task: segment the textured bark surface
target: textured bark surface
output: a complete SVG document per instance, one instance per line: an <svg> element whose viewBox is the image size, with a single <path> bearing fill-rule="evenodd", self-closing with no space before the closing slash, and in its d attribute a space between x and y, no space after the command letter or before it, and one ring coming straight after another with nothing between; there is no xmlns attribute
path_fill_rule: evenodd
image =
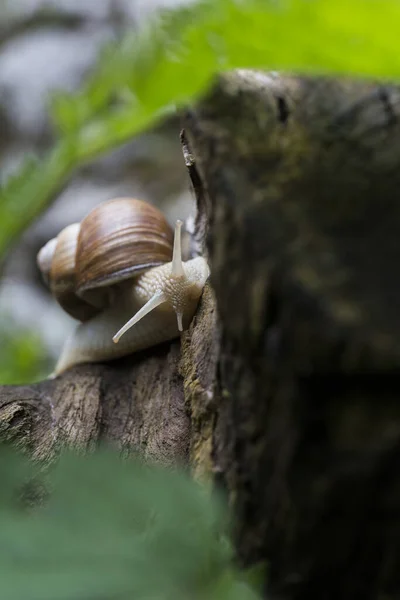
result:
<svg viewBox="0 0 400 600"><path fill-rule="evenodd" d="M400 182L399 89L363 83L287 78L244 72L221 78L200 105L186 115L186 133L209 196L209 261L222 329L218 370L220 393L214 420L213 453L215 466L231 496L238 520L237 547L245 564L267 559L270 567L269 588L273 598L394 598L400 595L400 377L400 288L396 274L400 256L400 206L397 198Z"/></svg>
<svg viewBox="0 0 400 600"><path fill-rule="evenodd" d="M190 456L195 470L205 478L210 471L204 466L211 463L196 434L196 422L202 419L198 406L191 422L191 398L201 398L205 407L210 395L209 389L215 374L217 359L217 332L214 295L207 284L192 327L182 335L182 345L177 341L106 364L77 366L56 379L28 386L0 386L0 441L9 441L26 450L37 459L51 460L63 444L85 450L92 448L99 443L113 444L125 454L138 452L147 459L163 464L188 466ZM206 448L211 444L207 439Z"/></svg>
<svg viewBox="0 0 400 600"><path fill-rule="evenodd" d="M51 457L62 440L85 448L107 439L127 452L140 450L146 457L168 463L191 463L195 475L203 479L213 476L226 489L237 517L236 544L242 563L269 562L269 597L286 599L333 598L394 599L400 595L400 376L400 287L398 283L400 212L400 117L399 89L358 82L282 77L244 71L218 78L208 95L185 116L185 158L196 170L199 213L196 220L195 248L201 247L204 234L211 271L211 287L207 286L195 320L181 340L109 365L82 366L53 381L32 386L3 388L0 392L0 435L24 446L39 457Z"/></svg>
<svg viewBox="0 0 400 600"><path fill-rule="evenodd" d="M89 448L101 441L115 444L123 450L141 450L146 458L167 462L185 461L188 452L189 436L189 420L184 401L182 384L178 369L180 353L178 342L158 348L150 354L137 356L113 365L88 365L74 368L55 380L19 388L14 386L3 388L0 398L0 433L7 439L15 439L40 458L51 458L61 443L84 449Z"/></svg>

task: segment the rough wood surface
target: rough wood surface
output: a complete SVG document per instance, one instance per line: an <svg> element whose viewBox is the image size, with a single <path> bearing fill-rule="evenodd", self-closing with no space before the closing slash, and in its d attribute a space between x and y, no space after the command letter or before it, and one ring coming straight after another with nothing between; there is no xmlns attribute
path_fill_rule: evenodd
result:
<svg viewBox="0 0 400 600"><path fill-rule="evenodd" d="M55 380L24 387L9 386L2 389L0 397L0 432L7 439L15 439L39 458L50 459L61 443L82 449L89 448L99 442L111 443L128 452L139 451L147 458L167 463L186 462L188 453L190 422L184 400L182 379L179 374L179 342L156 348L151 354L141 354L118 363L105 365L87 365L74 368Z"/></svg>
<svg viewBox="0 0 400 600"><path fill-rule="evenodd" d="M0 386L0 441L11 441L38 459L51 461L63 444L83 450L89 449L100 443L113 444L125 454L139 453L145 458L162 464L187 466L191 456L194 469L204 479L210 474L203 465L203 459L208 464L201 440L196 436L196 422L202 418L198 410L191 420L191 397L208 399L217 361L217 332L214 295L207 284L196 316L190 328L182 337L182 346L179 340L106 364L77 366L55 379L28 386Z"/></svg>
<svg viewBox="0 0 400 600"><path fill-rule="evenodd" d="M269 590L273 598L397 598L400 593L400 334L400 286L398 281L400 214L400 112L400 89L359 82L303 79L242 72L220 78L204 101L186 115L186 133L201 176L206 183L210 204L208 245L212 287L215 291L222 330L218 368L220 395L214 419L213 454L219 477L230 494L238 521L236 536L239 553L245 563L269 561Z"/></svg>
<svg viewBox="0 0 400 600"><path fill-rule="evenodd" d="M399 89L370 83L287 77L242 71L220 77L202 101L184 116L185 159L196 170L198 202L196 247L202 246L204 234L212 275L193 324L181 340L109 365L82 366L49 383L0 389L0 435L26 447L38 457L51 457L61 440L84 448L106 439L128 452L139 451L149 458L172 464L189 462L198 478L213 478L226 488L237 518L236 543L242 563L269 561L268 597L283 599L394 599L400 595L400 384L400 287L398 283L400 212L400 158Z"/></svg>

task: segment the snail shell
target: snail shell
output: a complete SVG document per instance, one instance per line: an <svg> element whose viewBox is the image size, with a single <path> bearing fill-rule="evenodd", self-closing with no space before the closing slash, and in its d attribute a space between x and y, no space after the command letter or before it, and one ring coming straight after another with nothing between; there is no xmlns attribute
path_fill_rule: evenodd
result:
<svg viewBox="0 0 400 600"><path fill-rule="evenodd" d="M64 310L73 317L79 320L84 321L90 318L99 312L100 308L81 299L76 293L75 272L75 259L78 236L80 227L80 223L75 223L63 229L57 237L50 240L39 252L37 258L37 262L42 273L44 279L49 286L53 295Z"/></svg>
<svg viewBox="0 0 400 600"><path fill-rule="evenodd" d="M173 246L173 231L161 211L144 201L126 198L119 198L101 204L90 212L82 221L78 241L76 255L76 284L78 293L82 295L88 290L117 283L137 275L152 267L171 261Z"/></svg>
<svg viewBox="0 0 400 600"><path fill-rule="evenodd" d="M149 204L140 200L128 198L117 198L99 204L81 222L70 225L63 229L56 238L49 241L38 253L37 262L44 279L48 284L53 295L64 310L73 317L81 321L86 321L111 304L113 290L109 287L135 277L150 268L172 260L173 238L173 231L161 211Z"/></svg>
<svg viewBox="0 0 400 600"><path fill-rule="evenodd" d="M139 200L127 198L118 198L100 204L85 217L80 224L72 224L61 231L57 238L49 241L38 253L37 263L54 296L65 311L82 322L66 342L55 370L56 375L78 363L103 361L117 358L179 336L179 332L190 323L209 274L208 264L201 256L183 263L181 253L181 221L177 222L174 234L163 214L151 205Z"/></svg>

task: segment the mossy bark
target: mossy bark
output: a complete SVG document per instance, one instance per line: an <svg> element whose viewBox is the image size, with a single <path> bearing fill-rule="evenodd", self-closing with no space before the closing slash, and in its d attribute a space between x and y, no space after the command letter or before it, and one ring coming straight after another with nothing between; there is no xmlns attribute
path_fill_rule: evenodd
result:
<svg viewBox="0 0 400 600"><path fill-rule="evenodd" d="M205 248L211 268L211 278L192 326L179 341L107 365L81 366L57 379L32 386L2 388L0 395L0 434L28 448L38 458L52 457L60 441L88 448L105 439L127 452L139 450L148 458L170 464L190 464L197 478L214 480L226 490L237 518L235 536L239 559L246 565L266 560L269 565L268 590L273 598L397 598L400 593L400 400L400 287L398 283L400 212L400 161L399 88L372 83L291 77L242 71L220 77L205 97L184 116L186 156L196 172L198 208L194 249Z"/></svg>

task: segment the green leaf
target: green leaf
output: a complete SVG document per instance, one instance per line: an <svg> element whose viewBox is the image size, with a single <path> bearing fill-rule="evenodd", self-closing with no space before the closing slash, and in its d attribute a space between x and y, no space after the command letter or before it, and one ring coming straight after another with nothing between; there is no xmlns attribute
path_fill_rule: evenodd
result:
<svg viewBox="0 0 400 600"><path fill-rule="evenodd" d="M378 77L400 77L400 60L396 51L400 18L400 4L395 0L355 0L350 4L345 0L338 0L332 3L327 0L215 0L199 2L188 8L167 12L155 19L139 33L129 32L122 41L107 48L89 81L79 94L63 98L74 116L75 123L82 125L99 114L124 87L130 87L134 103L149 114L171 104L180 104L190 100L201 91L215 73L222 70L240 67L276 69L304 72L342 73Z"/></svg>
<svg viewBox="0 0 400 600"><path fill-rule="evenodd" d="M29 223L43 211L47 204L61 188L76 162L76 153L73 140L67 139L59 142L46 158L40 160L29 155L19 171L8 178L0 192L0 255L4 253L15 237L20 234Z"/></svg>
<svg viewBox="0 0 400 600"><path fill-rule="evenodd" d="M205 490L179 471L166 471L130 460L123 461L113 452L104 449L85 457L65 452L59 462L45 477L51 493L49 501L33 513L11 507L9 494L0 494L0 577L2 597L12 600L87 600L115 598L121 600L134 598L138 600L235 599L255 599L254 595L232 568L232 550L225 537L224 505L219 501L211 500ZM15 460L0 449L0 474L7 487L13 492L26 480L26 464Z"/></svg>
<svg viewBox="0 0 400 600"><path fill-rule="evenodd" d="M206 0L187 7L165 12L158 18L153 19L140 33L129 31L122 40L105 48L96 68L81 91L74 95L58 94L53 97L53 116L60 138L53 150L32 168L22 170L13 182L6 183L0 193L0 255L4 253L18 234L44 209L76 169L136 135L172 109L191 102L200 95L216 72L239 67L288 70L292 72L343 74L381 78L398 78L400 74L400 57L397 50L400 21L400 3L395 0L275 0Z"/></svg>
<svg viewBox="0 0 400 600"><path fill-rule="evenodd" d="M7 446L0 443L0 479L1 483L0 490L0 522L8 517L9 513L14 511L21 510L22 504L20 501L22 493L27 482L37 474L36 468L27 462L26 457Z"/></svg>

